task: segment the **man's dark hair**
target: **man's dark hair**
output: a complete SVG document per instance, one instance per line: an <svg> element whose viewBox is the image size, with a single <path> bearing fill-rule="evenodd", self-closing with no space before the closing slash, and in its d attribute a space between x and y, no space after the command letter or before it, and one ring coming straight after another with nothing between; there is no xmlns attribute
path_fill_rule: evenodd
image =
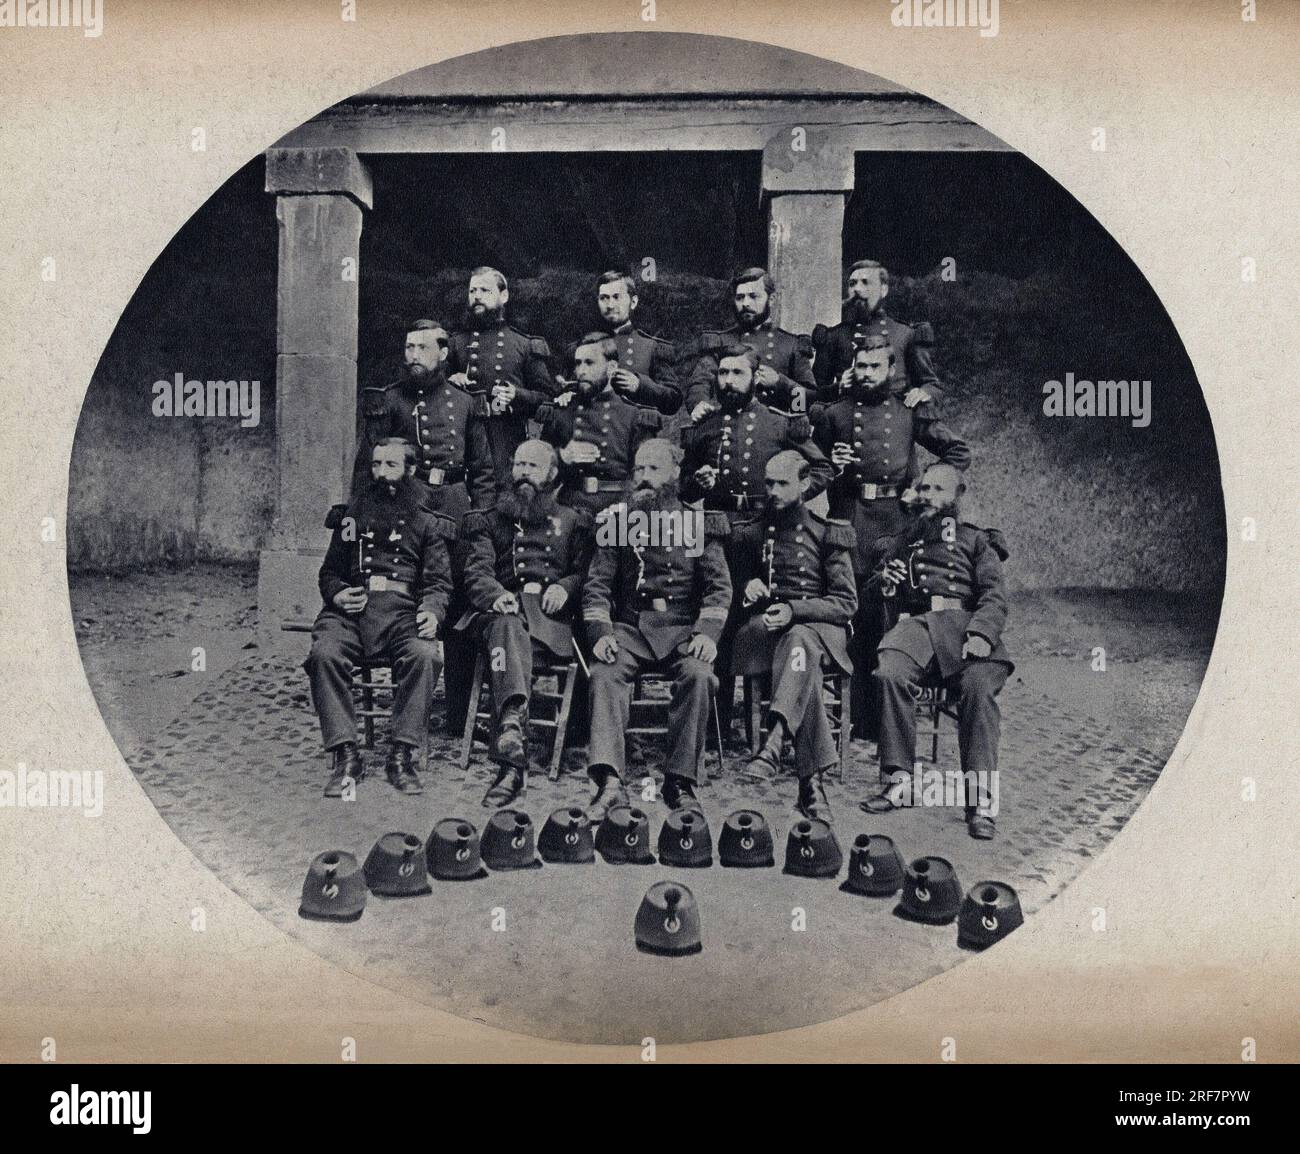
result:
<svg viewBox="0 0 1300 1154"><path fill-rule="evenodd" d="M609 270L600 275L597 285L598 292L601 285L625 282L629 298L638 296L634 278L630 274L614 270Z"/></svg>
<svg viewBox="0 0 1300 1154"><path fill-rule="evenodd" d="M717 354L719 367L723 359L744 358L749 365L752 373L756 373L761 363L761 359L758 353L747 344L737 343L722 348Z"/></svg>
<svg viewBox="0 0 1300 1154"><path fill-rule="evenodd" d="M769 296L775 292L775 281L767 270L756 266L743 269L734 275L730 281L730 287L733 294L740 285L761 280L764 286L765 291Z"/></svg>
<svg viewBox="0 0 1300 1154"><path fill-rule="evenodd" d="M489 275L494 277L498 290L503 291L508 289L508 283L506 277L498 270L489 266L480 266L471 270L470 277L471 280L476 277Z"/></svg>
<svg viewBox="0 0 1300 1154"><path fill-rule="evenodd" d="M591 345L598 345L606 360L615 360L618 353L617 342L614 338L603 332L590 332L577 341L574 347L575 356L578 349Z"/></svg>
<svg viewBox="0 0 1300 1154"><path fill-rule="evenodd" d="M408 334L412 332L435 331L450 332L441 321L425 318L414 320L405 330ZM447 341L438 341L440 346L445 346Z"/></svg>
<svg viewBox="0 0 1300 1154"><path fill-rule="evenodd" d="M381 447L402 445L404 452L404 464L408 468L416 464L418 460L417 450L415 445L407 439L397 436L389 436L378 441L372 446L371 455L373 460L374 450Z"/></svg>
<svg viewBox="0 0 1300 1154"><path fill-rule="evenodd" d="M895 355L892 344L886 336L878 333L874 333L855 340L853 353L854 361L860 352L884 349L888 350L890 363L895 362Z"/></svg>
<svg viewBox="0 0 1300 1154"><path fill-rule="evenodd" d="M862 259L852 263L848 271L851 275L852 271L863 269L874 270L878 271L880 284L886 287L889 283L889 272L880 262L869 259Z"/></svg>

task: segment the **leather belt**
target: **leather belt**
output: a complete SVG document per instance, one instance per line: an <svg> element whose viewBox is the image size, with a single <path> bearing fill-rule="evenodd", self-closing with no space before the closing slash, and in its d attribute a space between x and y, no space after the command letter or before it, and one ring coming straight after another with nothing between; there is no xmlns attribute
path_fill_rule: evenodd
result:
<svg viewBox="0 0 1300 1154"><path fill-rule="evenodd" d="M715 511L741 511L763 500L763 494L736 494L706 495L704 502L705 509Z"/></svg>
<svg viewBox="0 0 1300 1154"><path fill-rule="evenodd" d="M394 592L405 595L410 596L412 591L411 583L392 578L381 576L371 576L366 578L366 589L371 592Z"/></svg>
<svg viewBox="0 0 1300 1154"><path fill-rule="evenodd" d="M869 501L897 497L901 491L901 487L896 484L885 484L861 483L858 487L858 500Z"/></svg>
<svg viewBox="0 0 1300 1154"><path fill-rule="evenodd" d="M930 596L929 601L929 608L919 612L936 612L946 610L960 610L965 608L965 604L961 599L941 596ZM916 614L910 612L900 612L900 619L910 618Z"/></svg>
<svg viewBox="0 0 1300 1154"><path fill-rule="evenodd" d="M626 484L626 480L611 480L603 479L593 476L583 476L581 480L581 492L588 494L602 492L611 492L622 491Z"/></svg>
<svg viewBox="0 0 1300 1154"><path fill-rule="evenodd" d="M679 598L650 597L637 594L633 608L637 611L645 611L666 612L674 602L680 603L685 599Z"/></svg>
<svg viewBox="0 0 1300 1154"><path fill-rule="evenodd" d="M455 484L464 481L467 471L463 468L447 469L435 466L431 466L423 471L422 475L428 484L432 487Z"/></svg>

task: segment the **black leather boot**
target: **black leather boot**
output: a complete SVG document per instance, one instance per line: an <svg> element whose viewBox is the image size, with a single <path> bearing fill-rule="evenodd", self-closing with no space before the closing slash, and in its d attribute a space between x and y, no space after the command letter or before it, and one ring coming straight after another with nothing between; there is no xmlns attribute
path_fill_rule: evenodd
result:
<svg viewBox="0 0 1300 1154"><path fill-rule="evenodd" d="M395 741L390 747L385 767L386 776L389 782L398 792L415 795L423 793L423 784L413 764L414 747Z"/></svg>
<svg viewBox="0 0 1300 1154"><path fill-rule="evenodd" d="M822 820L830 825L833 821L833 815L824 788L822 770L800 778L798 797L796 808L805 818Z"/></svg>
<svg viewBox="0 0 1300 1154"><path fill-rule="evenodd" d="M503 708L495 741L492 748L492 758L505 765L523 767L527 765L526 713L523 701L512 701Z"/></svg>
<svg viewBox="0 0 1300 1154"><path fill-rule="evenodd" d="M619 776L612 768L603 767L603 773L598 769L593 770L593 776L599 775L597 792L587 810L589 820L594 826L603 821L609 809L615 806L628 804L628 798L623 784Z"/></svg>
<svg viewBox="0 0 1300 1154"><path fill-rule="evenodd" d="M332 773L324 789L324 796L328 798L340 798L349 784L355 784L366 777L366 769L355 742L347 742L333 749Z"/></svg>
<svg viewBox="0 0 1300 1154"><path fill-rule="evenodd" d="M486 792L481 803L484 808L495 809L504 808L526 793L527 770L518 766L503 766L494 783Z"/></svg>
<svg viewBox="0 0 1300 1154"><path fill-rule="evenodd" d="M664 778L663 795L665 802L671 810L690 808L700 809L700 805L695 792L695 783L690 779L680 775L670 773L666 773Z"/></svg>

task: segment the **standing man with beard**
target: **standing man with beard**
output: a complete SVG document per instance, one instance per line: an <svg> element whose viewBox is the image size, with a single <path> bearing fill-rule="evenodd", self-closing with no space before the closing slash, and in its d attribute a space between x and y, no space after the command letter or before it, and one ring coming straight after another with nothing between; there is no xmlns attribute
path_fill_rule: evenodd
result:
<svg viewBox="0 0 1300 1154"><path fill-rule="evenodd" d="M818 399L824 403L834 402L851 383L854 349L868 337L884 337L894 352L891 386L902 392L904 405L911 408L927 398L935 402L943 401L944 392L932 362L933 330L927 321L913 327L895 320L884 311L883 303L889 292L889 273L884 266L873 260L858 260L851 265L848 277L848 297L844 304L840 323L830 328L820 324L814 327L812 341L816 351L815 370Z"/></svg>
<svg viewBox="0 0 1300 1154"><path fill-rule="evenodd" d="M489 506L494 498L494 475L486 421L478 415L475 397L446 380L444 367L450 343L445 327L434 320L415 320L405 338L403 372L398 380L384 386L367 388L363 393L364 435L358 447L353 476L354 493L367 482L372 447L387 437L401 437L416 446L417 456L415 478L426 508L449 516L458 523L468 509Z"/></svg>
<svg viewBox="0 0 1300 1154"><path fill-rule="evenodd" d="M502 496L494 508L469 514L464 522L469 552L465 582L469 604L482 618L480 638L487 656L492 689L494 735L491 753L502 769L482 801L489 809L508 805L525 791L527 770L527 723L532 677L534 643L544 646L556 657L571 660L573 635L569 623L592 553L592 518L586 511L562 506L556 501L558 462L554 447L540 440L525 440L515 452L512 470L513 491Z"/></svg>
<svg viewBox="0 0 1300 1154"><path fill-rule="evenodd" d="M998 531L981 529L961 520L960 498L965 486L957 469L942 463L929 466L917 487L922 509L913 523L882 544L877 576L885 596L897 610L898 623L880 641L878 677L883 698L879 751L881 790L860 805L867 813L883 813L902 805L915 757L915 706L917 690L924 685L942 685L955 693L961 769L966 783L966 814L970 836L986 841L994 836L1000 712L996 699L1014 665L1000 639L1008 616L1000 563L1009 555Z"/></svg>
<svg viewBox="0 0 1300 1154"><path fill-rule="evenodd" d="M624 399L612 384L619 374L628 372L617 364L615 339L598 332L585 335L574 349L575 387L538 409L543 439L558 448L560 462L561 502L596 514L625 494L637 446L648 437L655 436L666 422L661 412Z"/></svg>
<svg viewBox="0 0 1300 1154"><path fill-rule="evenodd" d="M352 500L331 541L318 577L324 605L314 624L312 648L305 663L326 751L332 754L332 774L325 788L325 797L341 797L348 786L367 776L357 745L356 718L351 689L351 670L364 658L382 659L391 665L394 687L390 749L386 763L386 778L400 792L417 795L424 789L412 762L413 749L424 745L432 701L443 658L437 632L446 615L452 587L449 547L457 532L452 519L423 509L412 473L416 460L415 447L398 438L386 438L371 450L371 482Z"/></svg>
<svg viewBox="0 0 1300 1154"><path fill-rule="evenodd" d="M635 674L644 669L664 669L674 682L668 713L669 744L664 783L664 801L674 809L696 804L695 786L706 742L711 701L718 684L711 668L733 593L722 542L729 532L726 518L684 508L679 495L681 449L657 437L638 447L627 504L611 506L598 518L595 553L582 592L583 618L591 637L589 773L598 788L589 811L592 822L601 821L610 807L628 801L624 785L626 738ZM675 540L640 531L648 520L656 526L677 525Z"/></svg>
<svg viewBox="0 0 1300 1154"><path fill-rule="evenodd" d="M765 269L753 267L741 271L731 279L732 302L737 324L720 331L706 330L693 346L697 358L687 383L685 407L693 423L703 419L709 404L717 405L717 374L722 350L742 344L754 350L758 357L754 389L758 401L785 413L806 413L817 389L813 368L811 339L774 326L770 317L771 299L775 292L775 282Z"/></svg>
<svg viewBox="0 0 1300 1154"><path fill-rule="evenodd" d="M885 336L872 335L856 348L847 392L818 413L812 439L830 458L835 474L827 489L830 516L852 523L856 533L854 568L860 586L864 586L879 560L874 548L881 538L900 531L909 516L900 499L917 475L917 444L959 470L969 467L971 451L940 419L936 404L926 399L908 408L902 383L893 376L894 352ZM883 610L878 585L861 589L851 648L855 668L853 713L854 735L875 741L879 734L880 703L877 683L867 675L875 668L876 650L884 631Z"/></svg>
<svg viewBox="0 0 1300 1154"><path fill-rule="evenodd" d="M832 475L830 463L812 440L807 417L781 415L754 399L754 384L761 367L759 355L747 345L737 344L718 350L716 368L718 407L696 424L684 427L681 433L684 455L682 496L687 503L702 500L704 509L723 513L732 525L756 517L764 499L764 465L781 450L793 449L806 459L809 465L808 501L824 491ZM739 606L735 604L722 638L717 670L721 685L718 703L720 722L725 733L729 732L734 692L730 641L739 622Z"/></svg>
<svg viewBox="0 0 1300 1154"><path fill-rule="evenodd" d="M448 362L451 382L479 398L481 416L486 417L497 487L508 492L514 451L526 435L527 422L541 404L550 399L556 391L549 366L550 352L546 340L520 332L506 323L505 312L509 297L508 282L500 272L487 266L474 269L469 280L466 329L452 333Z"/></svg>
<svg viewBox="0 0 1300 1154"><path fill-rule="evenodd" d="M676 355L672 344L634 327L632 317L639 304L635 282L631 276L617 271L607 271L600 276L597 286L597 304L604 332L615 341L614 357L618 366L611 378L611 384L619 394L636 404L650 406L667 416L677 413L682 403L682 393L675 368Z"/></svg>
<svg viewBox="0 0 1300 1154"><path fill-rule="evenodd" d="M742 608L751 615L735 634L734 651L736 673L770 675L769 736L747 767L748 774L765 780L779 772L784 739L789 736L794 742L799 789L796 809L805 817L832 821L822 774L839 760L823 697L823 669L852 674L845 633L858 605L852 566L854 531L846 522L825 519L808 509L804 501L811 485L808 460L792 450L783 450L766 462L767 501L760 519L734 527L732 537L735 582L743 591Z"/></svg>

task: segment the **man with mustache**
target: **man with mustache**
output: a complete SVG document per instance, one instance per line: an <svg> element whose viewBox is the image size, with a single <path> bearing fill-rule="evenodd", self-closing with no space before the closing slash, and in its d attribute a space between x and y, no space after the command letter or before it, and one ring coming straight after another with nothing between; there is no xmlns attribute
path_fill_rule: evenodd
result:
<svg viewBox="0 0 1300 1154"><path fill-rule="evenodd" d="M730 530L726 518L684 508L679 492L681 449L655 437L638 447L626 506L611 506L598 518L595 551L582 592L583 618L591 639L589 773L598 789L588 812L592 821L601 821L610 807L628 801L623 782L631 696L637 671L661 668L673 679L672 694L668 709L669 745L664 782L664 801L674 809L696 804L695 785L706 742L711 701L718 684L711 668L733 593L722 542ZM669 540L662 534L636 532L651 516L659 526L675 523L682 531ZM621 540L603 540L621 524L629 528Z"/></svg>
<svg viewBox="0 0 1300 1154"><path fill-rule="evenodd" d="M961 520L960 498L966 487L952 465L938 463L927 468L917 488L921 503L920 515L900 533L881 543L881 559L875 579L897 612L898 622L880 641L878 670L883 700L879 748L881 790L860 805L867 813L884 813L902 804L915 758L915 703L919 687L940 684L955 693L961 768L966 782L966 814L970 836L984 841L994 836L995 816L983 784L996 780L1001 717L996 698L1014 666L1000 638L1008 616L1000 563L1009 555L998 530L984 530Z"/></svg>
<svg viewBox="0 0 1300 1154"><path fill-rule="evenodd" d="M403 369L398 380L379 387L368 387L363 394L364 434L359 443L353 475L353 492L367 482L372 448L386 437L401 437L416 446L417 456L415 478L425 507L459 520L469 507L484 508L494 500L494 475L486 421L478 415L475 397L446 379L445 367L450 341L445 327L435 320L416 319L405 337Z"/></svg>
<svg viewBox="0 0 1300 1154"><path fill-rule="evenodd" d="M487 656L493 703L493 757L502 768L482 801L490 809L510 804L525 791L527 771L527 722L532 680L533 644L544 646L556 657L571 660L573 635L569 624L592 553L592 518L586 511L562 506L556 500L558 460L553 446L534 438L521 443L514 455L511 492L502 496L494 508L467 515L464 528L469 554L464 582L470 606L481 618L481 643Z"/></svg>
<svg viewBox="0 0 1300 1154"><path fill-rule="evenodd" d="M916 445L924 448L944 462L964 471L972 460L969 447L940 420L936 405L928 399L908 408L903 385L893 375L894 353L886 337L872 334L856 347L848 391L817 413L812 439L830 458L835 473L827 489L830 516L853 524L857 541L853 565L860 586L864 586L877 563L876 542L901 530L910 515L900 501L918 472ZM854 735L875 741L879 732L880 703L877 683L867 675L875 666L877 646L883 634L883 610L878 584L860 590L851 648L857 674L853 686Z"/></svg>
<svg viewBox="0 0 1300 1154"><path fill-rule="evenodd" d="M497 488L509 491L514 449L526 436L527 421L541 404L553 397L556 391L549 364L551 353L546 341L515 329L504 321L509 295L507 279L496 269L481 266L472 271L468 286L466 327L451 335L448 363L451 383L473 394L479 401L479 414L486 418Z"/></svg>
<svg viewBox="0 0 1300 1154"><path fill-rule="evenodd" d="M841 322L830 328L821 324L814 327L812 340L816 353L814 368L818 400L832 403L851 383L854 349L868 336L883 336L894 352L891 385L901 392L904 404L910 408L927 398L935 402L943 401L944 392L932 362L933 330L927 321L911 326L895 320L884 311L883 303L889 292L889 271L876 260L858 260L851 265L847 278L848 296L843 306Z"/></svg>
<svg viewBox="0 0 1300 1154"><path fill-rule="evenodd" d="M797 810L805 817L832 821L822 775L839 760L823 697L823 669L852 674L845 633L858 605L852 566L854 531L848 523L821 518L804 504L811 483L808 460L792 450L781 451L766 463L767 500L759 519L734 527L732 537L736 584L744 589L742 605L749 615L734 639L734 667L738 674L771 676L768 738L748 765L748 774L765 780L779 772L784 739L792 738L799 784Z"/></svg>
<svg viewBox="0 0 1300 1154"><path fill-rule="evenodd" d="M667 421L659 411L624 399L612 384L619 373L624 371L617 362L615 338L592 332L581 339L574 350L574 385L549 404L543 405L536 414L542 425L542 438L558 448L561 465L561 502L596 514L619 499L624 493L638 444L657 433Z"/></svg>
<svg viewBox="0 0 1300 1154"><path fill-rule="evenodd" d="M759 362L754 374L754 392L759 401L785 413L806 413L817 389L812 363L812 344L808 336L797 336L771 323L771 300L776 291L774 279L763 268L751 267L736 274L731 281L732 305L737 323L723 331L706 330L691 349L696 360L687 383L685 409L693 422L698 422L717 401L717 376L720 353L725 349L742 343L755 351Z"/></svg>
<svg viewBox="0 0 1300 1154"><path fill-rule="evenodd" d="M436 637L446 614L452 587L449 547L456 535L456 524L448 517L423 509L412 473L416 462L415 446L398 438L386 438L371 450L371 482L353 498L335 530L318 577L324 605L314 624L312 648L305 663L326 751L332 754L332 771L324 796L338 797L367 774L358 750L350 674L363 657L383 660L391 666L394 686L390 748L385 766L388 780L400 793L417 794L424 790L413 763L413 750L424 745L434 691L442 664L442 646Z"/></svg>
<svg viewBox="0 0 1300 1154"><path fill-rule="evenodd" d="M635 281L630 275L613 270L601 274L597 286L597 307L600 317L600 328L615 341L614 359L618 364L609 382L620 395L637 404L652 407L667 416L677 413L682 403L682 393L675 368L676 354L672 344L635 327L632 318L639 304Z"/></svg>

